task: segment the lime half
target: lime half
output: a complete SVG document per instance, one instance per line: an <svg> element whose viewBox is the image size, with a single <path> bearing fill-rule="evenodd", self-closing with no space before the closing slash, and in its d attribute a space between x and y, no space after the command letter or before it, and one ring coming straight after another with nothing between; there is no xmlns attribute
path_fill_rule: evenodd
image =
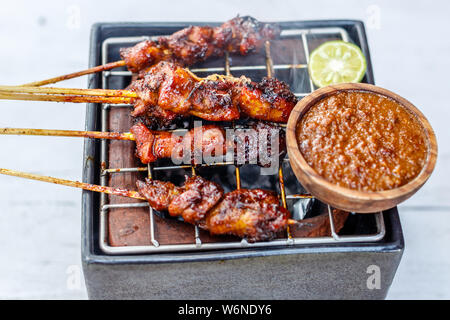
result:
<svg viewBox="0 0 450 320"><path fill-rule="evenodd" d="M360 48L354 44L343 41L330 41L322 44L311 53L308 68L311 79L316 86L321 87L341 83L360 82L364 76L366 69L366 60Z"/></svg>

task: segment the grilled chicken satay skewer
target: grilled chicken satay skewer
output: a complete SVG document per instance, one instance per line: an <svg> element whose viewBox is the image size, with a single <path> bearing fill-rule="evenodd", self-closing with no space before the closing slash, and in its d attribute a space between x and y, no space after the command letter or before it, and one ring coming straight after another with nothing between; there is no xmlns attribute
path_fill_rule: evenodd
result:
<svg viewBox="0 0 450 320"><path fill-rule="evenodd" d="M182 216L185 221L196 225L211 232L211 234L231 234L254 241L271 239L279 232L285 229L290 224L297 224L295 220L289 219L289 212L277 205L278 199L272 192L259 189L243 189L228 193L223 198L223 191L221 187L198 176L188 178L183 187L176 187L172 184L156 180L147 179L146 183L138 181L139 192L124 189L102 186L11 170L0 168L0 174L78 188L85 190L149 201L150 205L156 209L164 210L168 209L170 214L174 216Z"/></svg>
<svg viewBox="0 0 450 320"><path fill-rule="evenodd" d="M0 99L32 100L74 102L132 103L135 107L132 116L141 117L164 124L169 123L179 116L186 116L193 115L206 120L215 121L232 121L245 116L259 120L286 123L291 111L297 102L297 98L290 90L287 84L274 78L264 78L260 83L256 83L245 77L238 78L220 75L212 75L206 78L199 78L186 69L180 67L175 64L163 61L152 67L143 78L135 81L125 90L43 88L0 86Z"/></svg>
<svg viewBox="0 0 450 320"><path fill-rule="evenodd" d="M48 136L79 137L118 140L127 140L136 141L136 154L144 165L163 158L174 158L181 159L189 153L194 154L194 149L200 151L202 155L221 156L225 156L227 149L225 131L221 127L213 125L207 125L192 129L181 135L168 131L157 131L149 130L143 123L138 123L131 128L131 132L126 133L112 132L86 131L64 130L33 129L19 128L0 128L0 135L25 135ZM193 156L192 161L196 162Z"/></svg>
<svg viewBox="0 0 450 320"><path fill-rule="evenodd" d="M245 55L260 49L265 41L278 37L281 29L275 24L262 23L249 16L243 17L239 16L217 27L201 26L190 26L166 37L160 37L155 41L143 41L130 48L122 48L120 53L123 60L110 63L85 70L49 79L26 84L23 86L41 86L89 74L108 70L126 65L129 70L136 73L161 61L172 61L186 67L205 60L213 56L217 57L222 56L227 52Z"/></svg>
<svg viewBox="0 0 450 320"><path fill-rule="evenodd" d="M271 191L259 189L240 189L225 194L220 186L199 176L186 177L185 184L180 188L169 182L148 179L144 182L138 180L137 185L140 193L146 197L151 207L160 211L167 211L172 216L180 216L187 222L209 231L212 235L220 235L229 234L241 237L245 237L250 241L270 240L280 232L286 229L289 224L294 224L295 220L290 219L288 210L280 206L278 197Z"/></svg>
<svg viewBox="0 0 450 320"><path fill-rule="evenodd" d="M213 75L206 78L198 78L188 70L180 67L175 64L163 61L149 69L145 76L138 80L132 82L128 89L137 93L139 98L135 100L132 116L142 116L164 122L173 119L177 116L184 116L193 115L209 121L232 121L246 116L254 119L286 123L290 114L296 103L297 99L287 84L274 78L264 78L258 84L245 77L236 78L231 76Z"/></svg>
<svg viewBox="0 0 450 320"><path fill-rule="evenodd" d="M118 140L127 140L136 141L136 154L144 165L162 158L183 159L196 164L205 156L225 158L228 150L232 148L244 153L240 159L250 163L256 162L264 167L263 161L259 161L263 152L268 157L272 157L272 152L281 159L286 154L286 150L284 133L281 129L267 123L259 122L253 125L255 135L249 137L246 131L236 131L232 141L228 141L224 128L214 125L206 125L197 127L190 130L160 131L149 130L144 124L138 123L131 127L130 132L124 133L112 132L62 130L16 128L0 128L0 135L25 135L48 136L79 137ZM270 148L266 150L261 149L262 142L263 138ZM203 156L199 159L195 158L198 153ZM183 136L174 131L183 131ZM276 142L276 146L269 145ZM189 156L191 159L184 158Z"/></svg>

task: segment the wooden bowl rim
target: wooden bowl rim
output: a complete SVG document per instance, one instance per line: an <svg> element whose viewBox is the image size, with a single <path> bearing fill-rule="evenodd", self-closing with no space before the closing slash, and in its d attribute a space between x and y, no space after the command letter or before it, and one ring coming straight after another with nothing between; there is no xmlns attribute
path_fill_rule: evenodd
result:
<svg viewBox="0 0 450 320"><path fill-rule="evenodd" d="M363 200L372 201L393 199L400 198L421 187L427 180L430 176L435 166L437 155L437 144L434 132L430 124L423 114L410 102L404 98L386 89L374 85L362 83L345 83L321 88L313 92L299 101L293 109L289 118L286 131L287 139L287 147L289 155L289 161L294 161L294 157L299 160L298 165L310 178L314 184L320 185L321 187L355 200ZM364 191L356 190L344 187L331 183L321 176L307 163L302 154L298 145L296 135L297 125L304 114L317 102L327 97L343 91L355 91L376 93L396 101L415 117L422 126L427 137L428 146L428 151L426 162L421 171L415 178L404 185L393 189L380 191Z"/></svg>

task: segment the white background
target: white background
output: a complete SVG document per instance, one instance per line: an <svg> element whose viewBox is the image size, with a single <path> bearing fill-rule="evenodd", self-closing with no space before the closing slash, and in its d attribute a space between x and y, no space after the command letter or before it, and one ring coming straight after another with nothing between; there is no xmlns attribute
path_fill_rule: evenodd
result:
<svg viewBox="0 0 450 320"><path fill-rule="evenodd" d="M131 21L225 21L239 14L249 14L263 21L330 19L346 18L364 20L366 24L376 83L407 98L423 111L436 131L439 147L438 163L433 176L420 192L399 207L405 235L406 250L387 298L450 298L450 182L450 149L448 143L450 136L450 107L448 103L450 64L449 17L450 1L318 1L167 1L8 1L2 0L0 8L0 84L19 84L85 69L88 63L89 37L91 25L96 22ZM79 190L0 175L0 298L30 298L34 299L87 298L83 279L77 277L80 266L80 228L81 194ZM82 167L82 139L71 138L17 137L0 136L0 167L80 180ZM0 101L0 127L26 127L83 130L85 104L68 104ZM87 78L83 77L60 84L67 87L86 87Z"/></svg>

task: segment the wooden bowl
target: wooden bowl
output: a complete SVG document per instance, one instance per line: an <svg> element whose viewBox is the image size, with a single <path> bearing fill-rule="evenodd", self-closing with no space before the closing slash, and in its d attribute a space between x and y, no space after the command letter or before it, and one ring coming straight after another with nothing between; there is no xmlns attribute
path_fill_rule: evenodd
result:
<svg viewBox="0 0 450 320"><path fill-rule="evenodd" d="M356 84L351 83L330 86L319 89L300 100L292 111L287 124L287 147L290 163L295 175L302 185L314 196L320 200L336 208L352 212L369 213L386 210L393 207L412 196L427 181L435 166L437 155L437 145L435 135L429 123L422 113L407 100L388 90L369 84ZM375 93L393 99L416 117L423 127L428 143L428 154L424 166L418 176L404 185L393 189L374 192L355 190L339 186L329 182L319 175L305 160L300 150L296 136L296 130L302 116L319 100L342 91L359 91Z"/></svg>

